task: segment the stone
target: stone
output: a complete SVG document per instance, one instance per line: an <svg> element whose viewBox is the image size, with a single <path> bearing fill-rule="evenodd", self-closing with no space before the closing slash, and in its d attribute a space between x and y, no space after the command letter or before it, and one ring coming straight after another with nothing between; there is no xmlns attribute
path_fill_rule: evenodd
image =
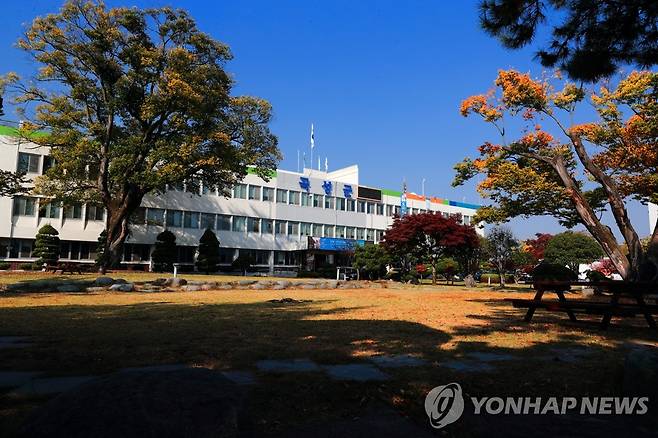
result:
<svg viewBox="0 0 658 438"><path fill-rule="evenodd" d="M166 286L175 287L180 287L187 284L187 280L184 279L179 277L175 277L177 278L168 278L165 283Z"/></svg>
<svg viewBox="0 0 658 438"><path fill-rule="evenodd" d="M101 277L97 277L94 281L94 285L97 286L109 286L113 284L114 283L114 279L108 276L99 276Z"/></svg>
<svg viewBox="0 0 658 438"><path fill-rule="evenodd" d="M517 358L514 356L509 354L492 352L472 352L465 355L470 359L484 362L505 361L514 360Z"/></svg>
<svg viewBox="0 0 658 438"><path fill-rule="evenodd" d="M339 283L337 280L330 280L325 283L328 289L335 289L338 287Z"/></svg>
<svg viewBox="0 0 658 438"><path fill-rule="evenodd" d="M201 290L205 291L217 289L218 284L216 283L218 282L207 282L205 283L204 283L200 286Z"/></svg>
<svg viewBox="0 0 658 438"><path fill-rule="evenodd" d="M116 278L118 279L114 279L114 284L124 284L128 283L127 280L120 278Z"/></svg>
<svg viewBox="0 0 658 438"><path fill-rule="evenodd" d="M198 291L202 290L200 285L195 285L189 284L181 287L181 290L189 292Z"/></svg>
<svg viewBox="0 0 658 438"><path fill-rule="evenodd" d="M398 355L394 356L375 356L370 358L370 360L380 367L385 368L415 367L420 366L424 366L429 364L428 362L422 359L413 356L407 355Z"/></svg>
<svg viewBox="0 0 658 438"><path fill-rule="evenodd" d="M322 367L328 374L332 378L336 380L353 381L365 382L368 381L381 381L386 380L390 377L374 366L367 364L346 364L342 365L326 365Z"/></svg>
<svg viewBox="0 0 658 438"><path fill-rule="evenodd" d="M134 285L131 283L127 283L123 284L115 284L109 287L109 290L113 291L124 292L130 292L134 290Z"/></svg>
<svg viewBox="0 0 658 438"><path fill-rule="evenodd" d="M267 289L267 286L261 283L256 283L249 286L249 288L253 290L263 290Z"/></svg>
<svg viewBox="0 0 658 438"><path fill-rule="evenodd" d="M167 279L165 278L157 278L150 283L154 285L155 286L165 286L167 283Z"/></svg>
<svg viewBox="0 0 658 438"><path fill-rule="evenodd" d="M318 364L308 359L294 359L290 360L262 360L257 362L256 366L260 371L280 373L297 372L307 372L320 371L321 369Z"/></svg>
<svg viewBox="0 0 658 438"><path fill-rule="evenodd" d="M287 287L280 284L275 284L272 288L272 290L285 290L286 288Z"/></svg>
<svg viewBox="0 0 658 438"><path fill-rule="evenodd" d="M471 361L463 361L455 360L453 361L446 362L439 364L442 366L456 371L465 372L490 372L495 371L495 368L491 365L487 363Z"/></svg>
<svg viewBox="0 0 658 438"><path fill-rule="evenodd" d="M299 286L300 289L309 290L316 289L317 287L317 285L315 284L303 284Z"/></svg>
<svg viewBox="0 0 658 438"><path fill-rule="evenodd" d="M106 287L100 286L90 286L92 287L88 287L84 290L87 292L93 292L91 293L98 292L102 292L106 290Z"/></svg>
<svg viewBox="0 0 658 438"><path fill-rule="evenodd" d="M257 282L255 281L257 280L239 280L238 283L239 286L249 286Z"/></svg>
<svg viewBox="0 0 658 438"><path fill-rule="evenodd" d="M221 290L230 290L235 288L232 284L228 283L223 283L225 284L219 284L216 289Z"/></svg>
<svg viewBox="0 0 658 438"><path fill-rule="evenodd" d="M25 396L48 395L55 394L71 390L76 387L93 379L95 376L66 376L64 377L54 377L33 379L14 390L11 394L14 396Z"/></svg>
<svg viewBox="0 0 658 438"><path fill-rule="evenodd" d="M276 282L275 286L280 286L281 289L284 289L290 287L292 283L290 281L284 280L280 280Z"/></svg>
<svg viewBox="0 0 658 438"><path fill-rule="evenodd" d="M477 285L477 283L474 278L473 275L469 274L464 279L464 283L467 288L475 288Z"/></svg>
<svg viewBox="0 0 658 438"><path fill-rule="evenodd" d="M25 422L20 436L41 437L65 436L72 437L91 436L99 438L120 437L170 437L183 436L204 438L209 437L231 438L242 436L251 428L246 424L247 418L242 412L242 392L238 386L218 372L199 368L192 368L183 370L164 372L135 372L117 373L91 381L53 399L35 410Z"/></svg>
<svg viewBox="0 0 658 438"><path fill-rule="evenodd" d="M56 288L58 292L82 292L85 288L84 286L77 284L64 284L57 286L57 288Z"/></svg>
<svg viewBox="0 0 658 438"><path fill-rule="evenodd" d="M253 372L248 371L231 370L227 371L222 371L221 374L228 379L238 385L252 385L256 384L256 377Z"/></svg>
<svg viewBox="0 0 658 438"><path fill-rule="evenodd" d="M39 372L8 371L0 371L0 388L4 388L19 387L27 383L40 374Z"/></svg>

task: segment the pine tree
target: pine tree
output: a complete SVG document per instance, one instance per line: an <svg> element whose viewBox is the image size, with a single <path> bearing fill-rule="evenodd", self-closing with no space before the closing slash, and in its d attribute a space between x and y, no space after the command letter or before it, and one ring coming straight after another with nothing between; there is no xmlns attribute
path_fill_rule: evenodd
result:
<svg viewBox="0 0 658 438"><path fill-rule="evenodd" d="M206 229L199 242L198 250L198 254L196 262L196 266L198 270L206 273L215 272L218 270L219 260L219 246L220 244L214 232L210 229Z"/></svg>
<svg viewBox="0 0 658 438"><path fill-rule="evenodd" d="M100 234L97 240L98 243L97 246L95 262L97 266L101 267L101 268L107 265L106 260L107 262L107 255L105 251L106 244L107 238L107 233L104 229Z"/></svg>
<svg viewBox="0 0 658 438"><path fill-rule="evenodd" d="M60 240L58 236L59 234L57 230L48 224L40 228L36 236L35 247L33 253L40 258L34 263L40 268L45 264L51 266L56 264L59 259L60 249Z"/></svg>
<svg viewBox="0 0 658 438"><path fill-rule="evenodd" d="M167 230L160 232L156 238L155 247L151 256L153 264L153 269L157 272L169 272L173 271L173 265L176 261L176 236L171 232Z"/></svg>

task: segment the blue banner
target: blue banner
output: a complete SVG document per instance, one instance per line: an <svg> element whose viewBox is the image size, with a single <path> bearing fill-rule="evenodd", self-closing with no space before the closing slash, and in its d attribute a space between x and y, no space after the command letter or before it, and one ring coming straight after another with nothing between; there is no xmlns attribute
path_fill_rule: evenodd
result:
<svg viewBox="0 0 658 438"><path fill-rule="evenodd" d="M347 251L352 251L358 246L365 246L365 240L356 240L340 238L333 238L323 237L319 239L319 246L316 248L322 250Z"/></svg>

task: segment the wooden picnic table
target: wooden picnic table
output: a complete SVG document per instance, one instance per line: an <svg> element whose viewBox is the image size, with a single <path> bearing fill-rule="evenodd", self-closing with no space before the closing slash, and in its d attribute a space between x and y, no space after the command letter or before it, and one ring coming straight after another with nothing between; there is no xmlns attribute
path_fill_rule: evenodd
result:
<svg viewBox="0 0 658 438"><path fill-rule="evenodd" d="M658 284L652 283L617 281L590 282L586 281L538 281L533 284L536 291L534 299L509 299L515 308L528 308L524 320L530 323L536 309L540 308L550 311L566 313L571 321L578 321L575 313L582 313L602 315L601 328L605 329L609 326L612 316L618 316L627 317L642 314L651 328L656 328L656 323L652 314L658 314L658 305L647 304L645 297L650 294L658 294ZM567 300L565 293L575 286L592 287L604 293L600 301L584 300ZM545 292L554 292L559 300L542 300ZM619 302L623 298L630 298L636 302L631 304Z"/></svg>

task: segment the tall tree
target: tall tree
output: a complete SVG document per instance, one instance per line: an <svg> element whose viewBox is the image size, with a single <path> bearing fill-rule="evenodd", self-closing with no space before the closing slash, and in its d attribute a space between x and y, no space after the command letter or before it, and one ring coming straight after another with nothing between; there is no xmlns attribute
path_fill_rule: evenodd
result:
<svg viewBox="0 0 658 438"><path fill-rule="evenodd" d="M220 243L215 234L211 229L206 229L199 241L198 252L196 262L196 266L198 270L207 274L218 271L219 265L219 261Z"/></svg>
<svg viewBox="0 0 658 438"><path fill-rule="evenodd" d="M353 266L366 274L368 279L372 280L382 278L386 273L386 266L391 262L391 258L383 245L377 244L367 244L362 247L357 247L354 252L354 257Z"/></svg>
<svg viewBox="0 0 658 438"><path fill-rule="evenodd" d="M617 87L602 86L598 92L589 95L600 119L594 123L571 124L577 106L587 95L586 91L569 82L556 89L550 79L534 80L528 75L511 70L499 72L495 89L488 94L471 97L462 102L461 113L465 116L476 114L496 127L501 136L500 143L487 142L480 146L478 159L467 158L456 166L457 174L452 185L459 185L481 173L485 177L478 185L479 193L495 202L479 210L476 219L491 223L502 222L516 216L552 215L569 227L581 223L599 243L624 279L658 281L658 225L653 231L648 249L644 249L627 211L625 200L632 198L645 202L658 202L658 99L658 72L633 72L618 82ZM503 122L503 116L514 118L521 116L527 123L519 138L509 141L510 134ZM629 251L623 251L611 229L600 221L600 212L609 210ZM553 124L559 135L558 139L541 128L540 121Z"/></svg>
<svg viewBox="0 0 658 438"><path fill-rule="evenodd" d="M494 266L499 274L501 287L505 287L505 276L513 260L514 253L518 246L518 242L509 228L498 226L492 229L487 233L486 240L486 252L490 261Z"/></svg>
<svg viewBox="0 0 658 438"><path fill-rule="evenodd" d="M394 255L411 255L419 261L430 266L432 273L432 283L436 284L437 269L439 261L443 258L452 256L461 249L468 246L475 247L479 242L475 229L471 226L459 224L455 218L445 218L440 214L426 213L395 217L393 224L385 235L384 246Z"/></svg>
<svg viewBox="0 0 658 438"><path fill-rule="evenodd" d="M555 235L549 242L545 251L545 260L550 263L558 264L569 267L574 273L579 274L579 264L587 264L599 259L603 256L603 252L599 244L592 238L584 234L568 231Z"/></svg>
<svg viewBox="0 0 658 438"><path fill-rule="evenodd" d="M59 259L60 253L60 244L59 233L55 228L48 224L46 224L39 229L35 240L34 255L38 257L35 263L40 269L44 264L50 266L55 265Z"/></svg>
<svg viewBox="0 0 658 438"><path fill-rule="evenodd" d="M56 164L37 184L37 192L60 199L103 203L107 212L106 225L108 264L119 262L123 244L129 233L129 219L147 193L165 191L167 186L192 179L217 188L223 193L246 175L249 166L254 166L256 173L266 180L280 158L276 137L268 129L271 113L270 103L255 97L231 96L232 80L223 65L232 58L229 48L198 29L194 21L185 11L168 8L142 9L121 7L109 9L101 2L68 0L58 13L36 18L17 44L41 66L32 86L16 81L17 103L23 103L23 115L27 118L30 107L35 115L22 131L45 130L49 135L30 140L50 148Z"/></svg>
<svg viewBox="0 0 658 438"><path fill-rule="evenodd" d="M157 235L155 245L151 257L153 265L153 269L157 272L173 272L173 265L177 260L177 254L176 237L170 230L165 230Z"/></svg>
<svg viewBox="0 0 658 438"><path fill-rule="evenodd" d="M552 234L546 233L535 233L535 239L526 239L523 243L524 250L530 254L536 262L541 261L544 257L544 252L548 243L549 243L553 236Z"/></svg>
<svg viewBox="0 0 658 438"><path fill-rule="evenodd" d="M536 37L541 26L546 24L552 28L550 41L536 52L543 66L563 68L575 80L593 81L612 74L621 65L634 64L644 68L658 64L658 3L654 0L569 0L481 0L480 5L480 18L482 27L490 34L497 37L507 48L518 49L532 42Z"/></svg>

